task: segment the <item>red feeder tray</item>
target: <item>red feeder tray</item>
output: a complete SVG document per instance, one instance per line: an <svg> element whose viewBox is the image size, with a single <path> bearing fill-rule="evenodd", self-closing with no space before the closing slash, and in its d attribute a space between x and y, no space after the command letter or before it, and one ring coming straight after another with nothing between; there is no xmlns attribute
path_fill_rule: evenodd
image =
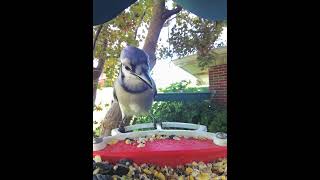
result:
<svg viewBox="0 0 320 180"><path fill-rule="evenodd" d="M227 153L227 147L214 144L212 140L202 140L190 138L186 139L181 137L181 140L165 139L156 140L151 142L149 141L146 142L145 147L138 148L137 145L127 144L122 140L115 144L106 146L104 149L97 151L93 151L93 156L100 155L102 160L106 160L112 163L114 163L121 159L126 158L133 160L136 164L149 163L154 164L162 166L168 166L175 167L183 164L190 163L194 161L199 161L208 162L220 158L226 157Z"/></svg>

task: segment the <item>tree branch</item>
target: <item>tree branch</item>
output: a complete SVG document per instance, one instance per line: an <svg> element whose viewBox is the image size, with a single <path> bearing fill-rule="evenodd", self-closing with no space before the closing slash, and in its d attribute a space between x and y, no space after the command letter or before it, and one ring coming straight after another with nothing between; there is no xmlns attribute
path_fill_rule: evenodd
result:
<svg viewBox="0 0 320 180"><path fill-rule="evenodd" d="M97 87L98 87L99 78L101 75L103 71L105 62L106 61L101 55L100 53L98 60L98 66L95 68L93 68L93 107L95 107L95 103ZM103 51L105 51L107 46L107 40L105 39L103 43ZM102 27L101 30L100 27L99 26L100 31L101 31ZM97 32L98 34L98 31Z"/></svg>
<svg viewBox="0 0 320 180"><path fill-rule="evenodd" d="M98 82L99 79L103 71L104 66L105 62L105 60L103 59L98 59L98 66L95 68L93 68L93 82Z"/></svg>
<svg viewBox="0 0 320 180"><path fill-rule="evenodd" d="M103 25L100 25L98 28L94 38L93 46L93 50L95 50L95 48L96 42L101 31L103 27Z"/></svg>
<svg viewBox="0 0 320 180"><path fill-rule="evenodd" d="M167 20L167 22L172 20L178 17L176 16L175 16L172 18Z"/></svg>
<svg viewBox="0 0 320 180"><path fill-rule="evenodd" d="M162 19L165 20L169 18L171 16L178 13L182 10L182 7L178 5L177 8L170 10L166 10L162 15Z"/></svg>

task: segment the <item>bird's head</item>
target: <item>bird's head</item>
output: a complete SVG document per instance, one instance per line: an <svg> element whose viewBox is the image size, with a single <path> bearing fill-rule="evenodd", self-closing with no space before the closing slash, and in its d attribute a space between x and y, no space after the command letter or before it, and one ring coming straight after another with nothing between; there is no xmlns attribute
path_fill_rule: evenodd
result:
<svg viewBox="0 0 320 180"><path fill-rule="evenodd" d="M149 71L150 71L148 55L142 50L138 48L131 46L127 46L127 47L123 49L120 56L121 66L121 71L123 76L130 79L135 79L144 82L145 84L151 88L153 88L153 86Z"/></svg>

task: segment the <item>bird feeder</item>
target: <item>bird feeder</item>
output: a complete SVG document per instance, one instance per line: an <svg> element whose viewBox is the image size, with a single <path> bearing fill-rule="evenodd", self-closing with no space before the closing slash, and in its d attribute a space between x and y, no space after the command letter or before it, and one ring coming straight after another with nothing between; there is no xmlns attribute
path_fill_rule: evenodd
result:
<svg viewBox="0 0 320 180"><path fill-rule="evenodd" d="M102 160L108 161L114 163L122 159L130 159L138 164L149 163L161 166L169 166L173 167L195 161L209 162L221 158L225 158L227 155L227 137L225 133L213 133L207 132L207 127L202 125L186 123L170 122L164 122L161 124L156 124L157 129L152 129L154 127L154 123L139 124L125 127L127 133L120 133L117 129L113 129L111 136L95 139L93 146L93 156L99 155ZM147 141L143 147L139 147L136 145L126 143L126 140L131 139L145 139L149 137L174 137L170 139L159 139L152 141ZM145 129L150 129L152 130L143 130Z"/></svg>
<svg viewBox="0 0 320 180"><path fill-rule="evenodd" d="M227 20L227 0L191 0L187 1L183 0L173 0L185 9L199 16L200 17L205 18L211 20ZM102 24L111 20L127 8L138 1L136 0L107 0L109 1L103 0L93 0L93 24L94 26Z"/></svg>

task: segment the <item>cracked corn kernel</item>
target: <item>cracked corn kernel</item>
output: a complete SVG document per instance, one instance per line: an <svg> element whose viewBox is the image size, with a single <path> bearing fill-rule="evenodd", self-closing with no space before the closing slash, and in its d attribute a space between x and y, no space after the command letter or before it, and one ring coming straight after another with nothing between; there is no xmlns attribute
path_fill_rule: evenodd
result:
<svg viewBox="0 0 320 180"><path fill-rule="evenodd" d="M155 171L154 176L161 180L166 180L165 176L160 172L156 172Z"/></svg>
<svg viewBox="0 0 320 180"><path fill-rule="evenodd" d="M201 173L198 177L199 180L209 180L210 178L209 174L207 173Z"/></svg>
<svg viewBox="0 0 320 180"><path fill-rule="evenodd" d="M112 145L117 143L119 141L117 140L113 140L111 141L106 144Z"/></svg>
<svg viewBox="0 0 320 180"><path fill-rule="evenodd" d="M187 175L190 175L193 171L193 169L189 167L188 168L187 167L185 171Z"/></svg>
<svg viewBox="0 0 320 180"><path fill-rule="evenodd" d="M175 137L172 138L175 140L182 140L180 138L175 136Z"/></svg>
<svg viewBox="0 0 320 180"><path fill-rule="evenodd" d="M101 156L97 155L94 157L95 162L102 162Z"/></svg>
<svg viewBox="0 0 320 180"><path fill-rule="evenodd" d="M138 144L137 148L138 146L138 148L145 147L145 144L141 143L142 144Z"/></svg>
<svg viewBox="0 0 320 180"><path fill-rule="evenodd" d="M125 144L131 144L131 142L128 138L125 142Z"/></svg>
<svg viewBox="0 0 320 180"><path fill-rule="evenodd" d="M143 169L143 172L150 175L151 174L153 173L148 169L146 168L147 169Z"/></svg>
<svg viewBox="0 0 320 180"><path fill-rule="evenodd" d="M93 171L93 175L98 174L98 173L100 170L100 168L98 168Z"/></svg>

